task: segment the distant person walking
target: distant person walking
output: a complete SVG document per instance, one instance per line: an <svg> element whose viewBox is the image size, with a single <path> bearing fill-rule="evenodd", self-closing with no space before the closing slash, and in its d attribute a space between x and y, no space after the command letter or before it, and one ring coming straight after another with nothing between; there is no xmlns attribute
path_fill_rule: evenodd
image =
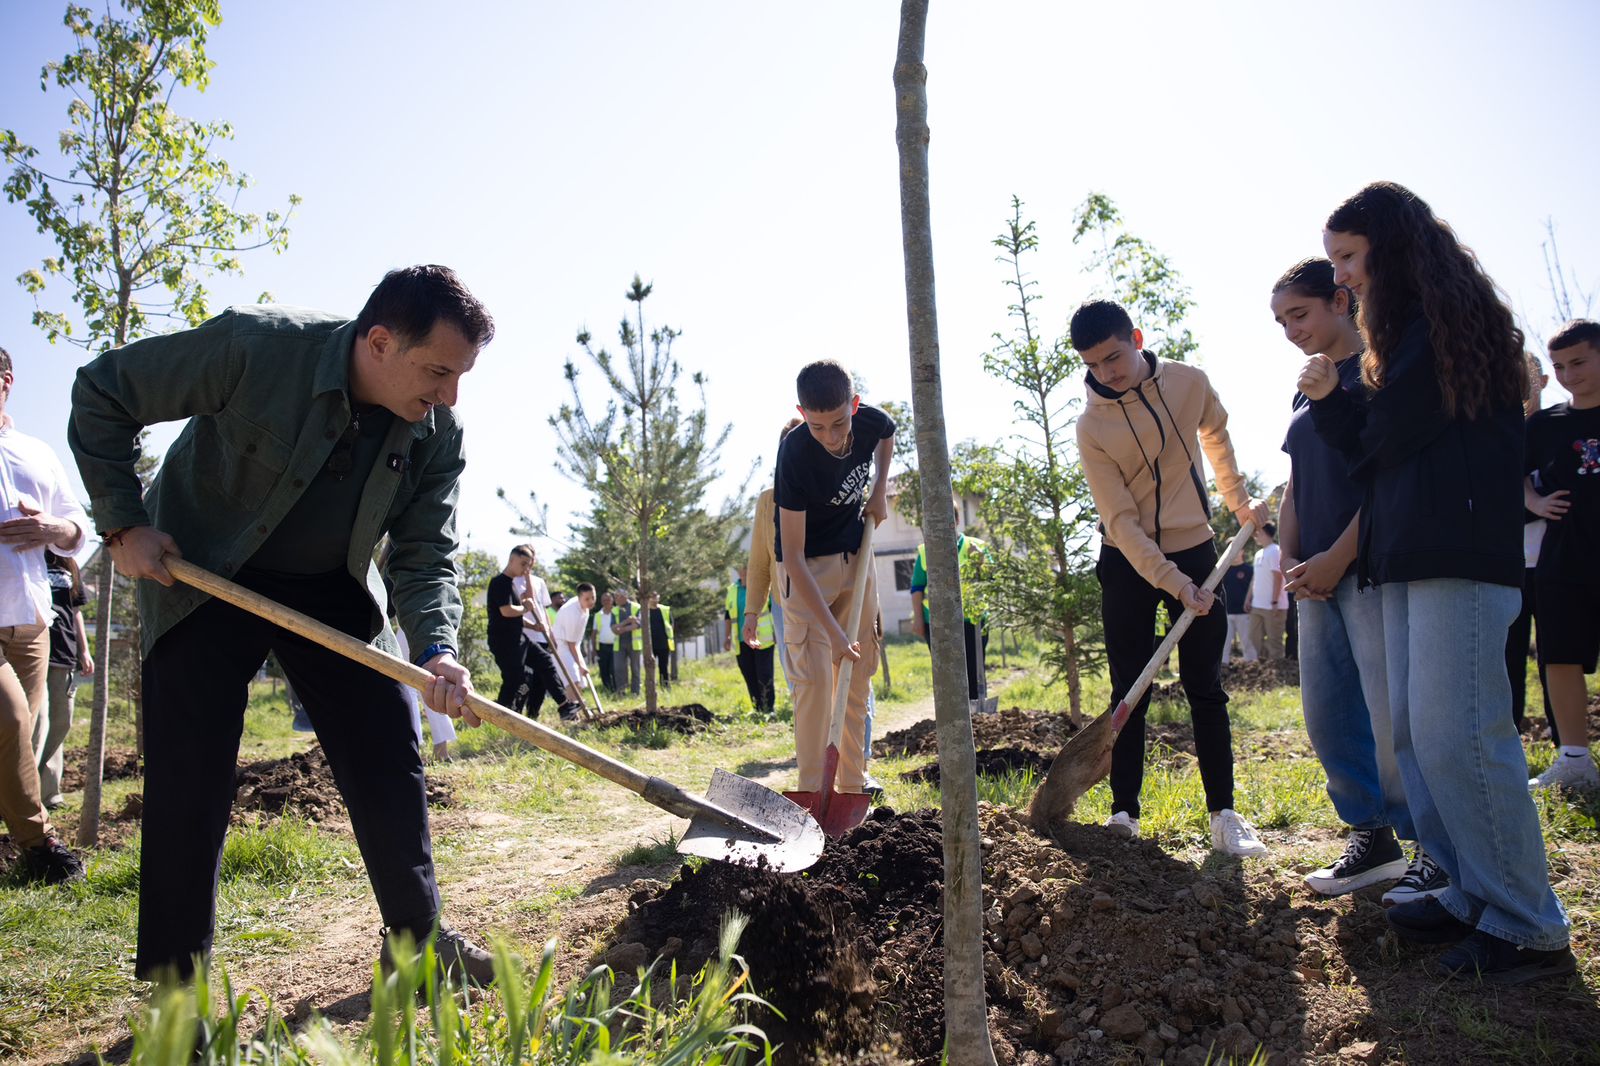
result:
<svg viewBox="0 0 1600 1066"><path fill-rule="evenodd" d="M1243 661L1255 661L1256 651L1251 639L1249 607L1254 571L1247 561L1242 547L1225 573L1221 584L1227 615L1227 633L1223 656L1224 664L1231 660L1236 637Z"/></svg>
<svg viewBox="0 0 1600 1066"><path fill-rule="evenodd" d="M1267 521L1256 530L1254 537L1259 549L1255 558L1250 608L1251 628L1251 642L1261 657L1268 660L1282 660L1285 655L1285 631L1288 607L1288 593L1284 590L1285 580L1281 566L1281 551L1276 541L1277 526Z"/></svg>

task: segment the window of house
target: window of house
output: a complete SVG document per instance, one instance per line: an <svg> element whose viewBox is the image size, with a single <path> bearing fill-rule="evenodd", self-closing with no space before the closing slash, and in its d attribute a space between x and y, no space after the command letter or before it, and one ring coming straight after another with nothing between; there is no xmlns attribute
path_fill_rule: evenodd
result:
<svg viewBox="0 0 1600 1066"><path fill-rule="evenodd" d="M896 591L908 591L911 586L914 559L894 560L894 581Z"/></svg>

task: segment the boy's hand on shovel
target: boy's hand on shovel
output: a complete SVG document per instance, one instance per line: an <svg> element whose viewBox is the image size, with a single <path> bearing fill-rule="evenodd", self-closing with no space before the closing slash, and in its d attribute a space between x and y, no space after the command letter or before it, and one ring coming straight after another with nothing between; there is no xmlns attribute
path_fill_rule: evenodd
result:
<svg viewBox="0 0 1600 1066"><path fill-rule="evenodd" d="M467 697L472 691L470 673L455 658L453 654L446 652L435 656L421 666L434 676L424 694L425 702L432 710L454 718L460 718L465 726L474 727L482 723L466 704Z"/></svg>
<svg viewBox="0 0 1600 1066"><path fill-rule="evenodd" d="M834 622L829 631L829 640L833 661L836 666L847 658L854 662L859 662L861 658L861 651L859 642L852 641L841 626Z"/></svg>

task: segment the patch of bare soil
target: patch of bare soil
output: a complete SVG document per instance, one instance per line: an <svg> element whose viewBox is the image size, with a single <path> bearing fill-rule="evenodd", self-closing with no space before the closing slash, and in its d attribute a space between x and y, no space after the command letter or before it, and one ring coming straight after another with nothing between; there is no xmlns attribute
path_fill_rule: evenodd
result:
<svg viewBox="0 0 1600 1066"><path fill-rule="evenodd" d="M1005 708L994 714L977 715L973 717L974 742L979 749L1017 747L1054 754L1075 730L1067 715L1048 711ZM923 719L906 728L894 731L873 742L873 757L937 754L937 724L931 719Z"/></svg>
<svg viewBox="0 0 1600 1066"><path fill-rule="evenodd" d="M622 727L636 732L652 728L663 729L686 735L693 735L706 729L716 717L711 710L699 703L691 703L680 706L659 708L653 712L641 708L610 712L592 720L587 724L596 728Z"/></svg>
<svg viewBox="0 0 1600 1066"><path fill-rule="evenodd" d="M976 769L978 774L996 776L1010 772L1032 770L1041 777L1048 772L1053 756L1032 749L1017 747L981 749L976 752ZM941 779L940 765L937 760L907 771L900 776L904 779L938 784Z"/></svg>
<svg viewBox="0 0 1600 1066"><path fill-rule="evenodd" d="M319 744L286 757L250 763L238 768L233 815L235 822L243 820L251 813L280 814L290 811L312 821L344 818L343 803L325 754ZM455 800L447 784L431 777L427 781L429 807L449 807Z"/></svg>
<svg viewBox="0 0 1600 1066"><path fill-rule="evenodd" d="M1259 1049L1269 1063L1357 1061L1454 1064L1491 1059L1540 1039L1552 1061L1592 1061L1600 1044L1600 1015L1592 996L1577 980L1490 992L1444 981L1431 962L1438 951L1403 949L1395 942L1372 895L1324 901L1284 875L1214 856L1200 867L1168 854L1154 841L1116 839L1097 826L1071 826L1060 848L1035 835L1016 810L984 808L986 961L991 1033L999 1062L1012 1066L1153 1061L1197 1065L1231 1054L1243 1062ZM637 963L665 954L690 973L711 954L722 914L736 908L752 920L741 947L758 987L786 1017L757 1020L785 1045L780 1062L810 1062L888 1043L915 1064L938 1063L942 1038L941 853L938 816L932 811L900 816L880 807L865 825L830 845L822 861L802 875L714 864L684 871L671 887L649 886L634 895L634 911L615 935L608 958ZM1484 1035L1489 1020L1508 1042L1498 1056Z"/></svg>
<svg viewBox="0 0 1600 1066"><path fill-rule="evenodd" d="M126 779L140 776L143 771L135 749L107 748L104 753L102 780ZM65 751L61 788L62 793L81 791L83 787L83 770L88 754L86 749L74 748Z"/></svg>

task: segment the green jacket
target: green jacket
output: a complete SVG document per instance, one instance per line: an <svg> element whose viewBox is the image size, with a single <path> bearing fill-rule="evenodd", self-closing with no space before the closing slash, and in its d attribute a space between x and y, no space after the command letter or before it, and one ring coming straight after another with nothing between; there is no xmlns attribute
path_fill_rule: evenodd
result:
<svg viewBox="0 0 1600 1066"><path fill-rule="evenodd" d="M958 534L958 575L965 619L974 624L985 624L987 619L977 573L985 562L992 563L992 555L985 540ZM919 544L914 561L910 587L911 593L924 592L923 611L924 621L931 621L930 598L927 594L926 544Z"/></svg>
<svg viewBox="0 0 1600 1066"><path fill-rule="evenodd" d="M326 461L352 417L346 388L355 324L339 317L282 305L233 307L194 329L148 338L102 355L79 370L73 389L68 438L90 497L98 530L150 524L173 536L189 561L230 578L260 547ZM397 647L384 621L385 590L372 554L385 532L394 546L387 568L399 621L416 653L435 643L456 647L462 607L452 555L456 550L455 512L464 460L462 427L450 409L436 408L420 423L395 418L376 465L368 472L347 556L347 572L364 584L372 602L370 633L386 651ZM141 582L139 595L144 651L208 597L187 586ZM187 422L145 495L134 470L140 430L151 424L188 418Z"/></svg>

